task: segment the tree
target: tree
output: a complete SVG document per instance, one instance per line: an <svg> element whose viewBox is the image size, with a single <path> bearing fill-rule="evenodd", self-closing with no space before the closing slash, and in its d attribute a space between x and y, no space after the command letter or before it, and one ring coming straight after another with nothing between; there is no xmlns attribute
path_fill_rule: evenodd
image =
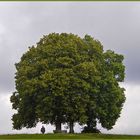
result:
<svg viewBox="0 0 140 140"><path fill-rule="evenodd" d="M39 122L46 124L50 123L56 125L56 132L61 132L61 124L66 123L70 126L70 133L74 133L74 123L77 122L80 124L87 124L87 127L95 129L97 121L99 121L104 128L110 129L115 123L119 115L122 108L123 103L125 99L123 92L124 90L120 87L118 82L123 81L124 77L124 67L122 63L123 59L122 55L115 54L113 51L104 52L101 43L88 35L86 35L83 39L77 36L72 34L62 33L63 34L52 33L40 39L36 46L29 47L29 49L21 58L19 63L15 64L16 68L15 80L16 84L16 90L11 97L12 106L17 112L12 116L13 124L13 128L18 129L25 127L30 128L35 126ZM111 103L110 104L110 100L115 102Z"/></svg>
<svg viewBox="0 0 140 140"><path fill-rule="evenodd" d="M83 132L92 132L97 129L96 128L97 120L100 124L101 122L102 127L106 128L107 129L112 129L120 115L125 99L124 91L125 89L120 87L119 84L120 81L121 83L124 79L125 71L125 66L123 65L123 61L124 57L121 55L117 54L110 50L106 50L108 51L104 52L101 58L99 71L98 80L95 80L96 78L93 79L96 81L92 83L97 86L95 86L95 91L93 87L89 93L90 99L87 106L87 110L86 113L88 117L87 121L87 125L84 129Z"/></svg>
<svg viewBox="0 0 140 140"><path fill-rule="evenodd" d="M124 93L125 89L120 87L119 82L121 82L124 80L125 72L125 66L123 65L123 61L124 57L121 55L117 54L110 50L108 50L103 54L104 58L104 68L102 74L102 78L99 82L100 88L100 92L98 98L98 111L99 109L98 115L98 119L103 127L107 129L112 129L112 128L115 124L116 120L119 118L121 110L122 110L123 104L125 100L125 96Z"/></svg>
<svg viewBox="0 0 140 140"><path fill-rule="evenodd" d="M82 121L86 118L85 113L85 106L88 98L85 92L86 89L84 81L80 81L80 79L76 77L75 70L77 65L83 60L85 45L81 38L72 34L67 34L63 33L59 35L59 34L52 33L51 35L45 36L38 42L36 47L34 46L30 47L28 51L21 57L21 61L18 63L16 65L17 72L15 77L16 81L16 90L11 97L11 101L13 104L13 108L17 110L17 113L13 115L13 127L16 129L20 129L23 127L29 127L27 128L33 127L39 122L55 124L57 131L61 131L61 124L67 122L71 125L76 121Z"/></svg>

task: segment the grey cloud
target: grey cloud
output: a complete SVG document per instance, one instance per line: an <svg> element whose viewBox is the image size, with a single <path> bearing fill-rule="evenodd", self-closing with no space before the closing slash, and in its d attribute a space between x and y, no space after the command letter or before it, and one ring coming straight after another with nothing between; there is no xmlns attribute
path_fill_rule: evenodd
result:
<svg viewBox="0 0 140 140"><path fill-rule="evenodd" d="M140 4L135 2L136 3L128 2L129 3L121 2L123 3L115 2L101 2L103 3L95 2L89 2L85 3L81 2L54 2L36 2L32 3L28 2L23 2L22 4L16 2L12 3L2 3L0 6L2 7L0 15L2 16L2 22L6 29L5 34L6 33L5 42L9 42L6 47L11 52L11 56L14 57L14 62L21 57L22 53L26 51L28 46L35 44L43 34L47 34L53 32L71 32L82 36L86 34L89 34L102 42L106 50L107 49L112 49L120 53L124 54L125 58L126 72L126 82L139 82L140 80L138 76L140 68L140 64L139 66L136 61L140 59L138 52L140 51L139 43L140 44L139 36L140 34Z"/></svg>
<svg viewBox="0 0 140 140"><path fill-rule="evenodd" d="M23 2L22 4L17 2L10 2L6 3L2 2L0 5L0 15L1 19L0 24L0 73L0 88L6 90L14 90L14 74L15 72L14 63L19 61L23 53L27 51L28 47L36 43L42 35L51 33L52 32L71 32L82 36L86 34L89 34L97 39L101 41L105 48L114 50L119 53L123 54L125 56L126 74L126 81L136 83L140 82L139 73L140 69L140 65L138 64L140 48L139 46L140 42L139 38L140 34L140 3L124 2L119 3L119 2L68 2Z"/></svg>

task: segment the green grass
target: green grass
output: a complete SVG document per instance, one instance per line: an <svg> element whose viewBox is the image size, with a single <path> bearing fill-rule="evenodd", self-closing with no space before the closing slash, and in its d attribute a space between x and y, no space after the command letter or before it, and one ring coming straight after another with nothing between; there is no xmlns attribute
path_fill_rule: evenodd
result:
<svg viewBox="0 0 140 140"><path fill-rule="evenodd" d="M43 134L45 135L39 134L15 134L13 135L0 135L0 139L11 139L26 140L35 139L33 140L38 139L36 140L43 139L48 139L59 140L57 139L61 140L64 139L62 140L67 140L71 139L76 140L82 140L80 139L89 140L91 139L96 140L105 140L103 139L110 140L121 140L128 139L126 140L136 139L140 139L140 136L132 135L117 135L101 134Z"/></svg>

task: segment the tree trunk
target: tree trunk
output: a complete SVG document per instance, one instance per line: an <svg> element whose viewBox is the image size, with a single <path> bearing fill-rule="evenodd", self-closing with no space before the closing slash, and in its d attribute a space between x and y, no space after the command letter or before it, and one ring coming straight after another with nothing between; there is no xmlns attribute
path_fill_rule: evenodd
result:
<svg viewBox="0 0 140 140"><path fill-rule="evenodd" d="M74 133L74 129L73 126L74 128L74 123L72 122L70 122L69 126L70 124L69 128L70 127L69 133Z"/></svg>
<svg viewBox="0 0 140 140"><path fill-rule="evenodd" d="M90 121L87 121L87 128L91 128L91 124Z"/></svg>
<svg viewBox="0 0 140 140"><path fill-rule="evenodd" d="M61 132L61 122L59 121L57 121L55 125L56 125L56 131Z"/></svg>

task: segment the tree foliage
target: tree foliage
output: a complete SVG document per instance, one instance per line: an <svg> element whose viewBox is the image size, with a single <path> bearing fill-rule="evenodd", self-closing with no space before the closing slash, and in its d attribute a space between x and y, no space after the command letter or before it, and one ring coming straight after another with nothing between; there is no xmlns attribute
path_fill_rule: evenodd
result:
<svg viewBox="0 0 140 140"><path fill-rule="evenodd" d="M15 65L17 71L15 75L16 90L11 97L13 109L17 110L17 113L14 114L12 118L13 122L13 128L18 129L25 127L30 128L36 126L37 122L41 122L46 124L50 123L55 125L57 130L61 130L61 124L65 123L69 124L70 128L70 132L73 132L73 127L75 122L78 122L80 124L87 124L87 130L90 128L95 128L98 121L104 128L111 129L114 125L119 116L125 100L124 89L119 86L119 82L122 82L124 79L124 72L125 68L123 64L123 56L116 53L110 50L104 52L103 47L101 43L90 36L86 34L83 39L73 34L62 33L62 34L53 33L43 37L35 46L29 47L29 49L21 58L20 62Z"/></svg>

